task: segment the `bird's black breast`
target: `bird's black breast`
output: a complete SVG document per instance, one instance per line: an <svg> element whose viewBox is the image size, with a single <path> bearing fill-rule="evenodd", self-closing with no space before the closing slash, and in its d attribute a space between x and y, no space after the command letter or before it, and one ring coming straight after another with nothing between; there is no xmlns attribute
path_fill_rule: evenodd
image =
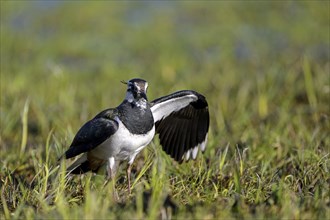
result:
<svg viewBox="0 0 330 220"><path fill-rule="evenodd" d="M125 100L118 108L118 114L120 119L128 130L132 133L135 134L145 134L151 130L153 128L154 124L153 116L148 103L147 102L147 107L144 109L133 104Z"/></svg>

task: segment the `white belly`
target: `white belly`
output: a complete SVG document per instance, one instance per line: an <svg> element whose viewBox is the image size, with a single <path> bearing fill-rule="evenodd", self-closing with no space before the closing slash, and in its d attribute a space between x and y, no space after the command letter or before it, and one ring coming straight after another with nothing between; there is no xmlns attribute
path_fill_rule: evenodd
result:
<svg viewBox="0 0 330 220"><path fill-rule="evenodd" d="M155 132L155 127L152 128L147 134L143 135L139 135L131 134L121 121L116 117L115 119L119 125L117 132L108 139L101 144L91 152L94 156L105 160L113 156L115 160L130 160L128 161L134 160L135 156L146 146L150 143L154 136Z"/></svg>

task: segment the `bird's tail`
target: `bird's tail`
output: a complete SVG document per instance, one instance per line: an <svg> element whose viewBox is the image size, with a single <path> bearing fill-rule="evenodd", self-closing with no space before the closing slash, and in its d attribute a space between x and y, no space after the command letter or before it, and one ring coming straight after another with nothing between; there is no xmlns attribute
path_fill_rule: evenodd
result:
<svg viewBox="0 0 330 220"><path fill-rule="evenodd" d="M89 171L95 172L96 173L99 169L105 162L105 160L101 160L85 153L79 158L75 161L67 168L67 172L71 174L80 174L85 173Z"/></svg>
<svg viewBox="0 0 330 220"><path fill-rule="evenodd" d="M71 164L67 169L67 173L74 174L81 174L90 171L91 169L88 159L86 154L83 154L83 155Z"/></svg>

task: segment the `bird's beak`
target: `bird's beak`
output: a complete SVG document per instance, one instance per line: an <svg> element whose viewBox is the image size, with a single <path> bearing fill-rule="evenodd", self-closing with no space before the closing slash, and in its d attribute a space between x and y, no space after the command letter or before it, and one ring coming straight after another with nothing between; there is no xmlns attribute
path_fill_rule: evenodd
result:
<svg viewBox="0 0 330 220"><path fill-rule="evenodd" d="M121 81L120 82L127 85L129 83L123 80Z"/></svg>

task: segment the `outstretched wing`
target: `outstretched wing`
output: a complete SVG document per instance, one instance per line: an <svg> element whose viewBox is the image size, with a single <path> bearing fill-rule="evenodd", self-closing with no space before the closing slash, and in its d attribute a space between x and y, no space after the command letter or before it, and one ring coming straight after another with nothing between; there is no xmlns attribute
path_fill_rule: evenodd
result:
<svg viewBox="0 0 330 220"><path fill-rule="evenodd" d="M164 151L177 161L181 162L184 158L188 161L191 158L195 159L199 149L204 152L206 144L209 125L209 117L208 104L204 96L194 91L185 90L183 91L179 91L169 95L157 99L151 102L151 110L155 121L156 131L159 135L160 143Z"/></svg>
<svg viewBox="0 0 330 220"><path fill-rule="evenodd" d="M77 133L73 140L72 144L71 144L69 149L65 152L65 156L67 159L78 155L84 152L87 152L93 149L99 145L117 131L118 127L118 123L114 120L112 118L113 113L113 109L109 109L100 113L91 120L84 124Z"/></svg>

